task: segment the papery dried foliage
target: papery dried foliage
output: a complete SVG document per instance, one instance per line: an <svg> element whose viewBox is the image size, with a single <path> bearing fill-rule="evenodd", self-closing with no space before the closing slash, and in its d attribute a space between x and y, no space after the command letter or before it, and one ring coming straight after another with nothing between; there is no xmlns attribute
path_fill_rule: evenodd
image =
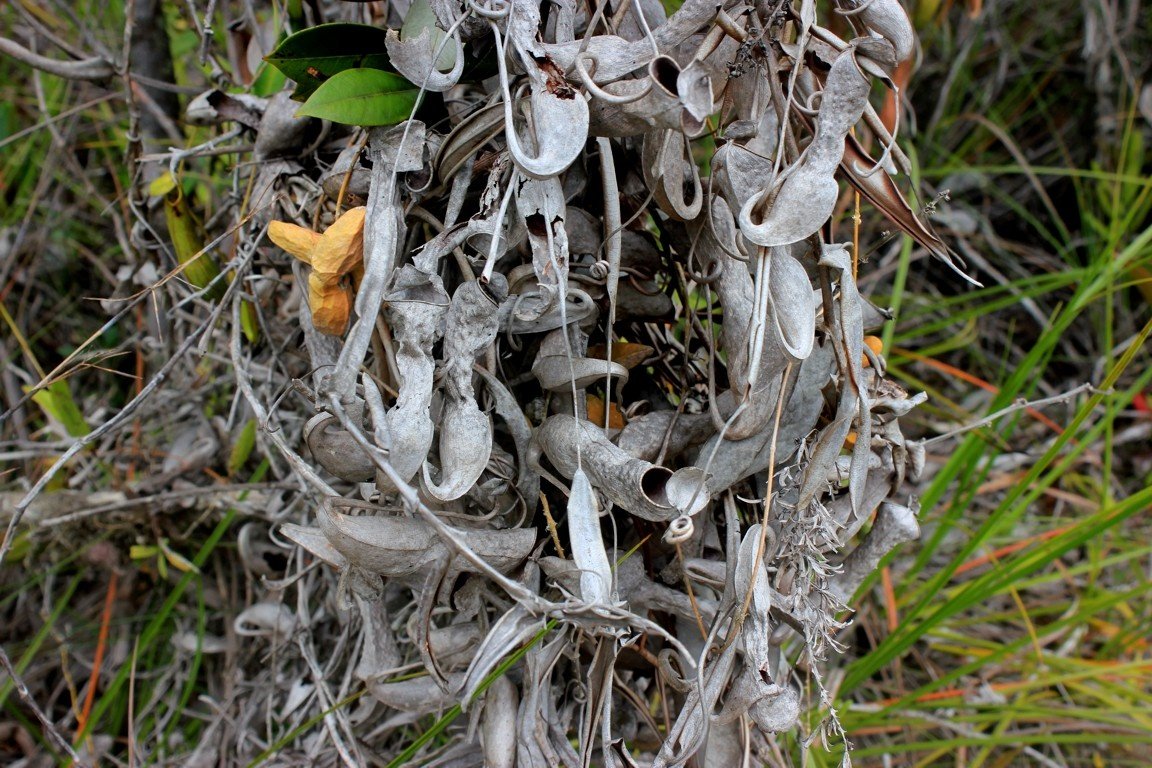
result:
<svg viewBox="0 0 1152 768"><path fill-rule="evenodd" d="M804 708L827 706L789 666L799 655L810 670L841 648L845 604L886 552L918 535L913 505L900 503L902 479L918 471L897 419L920 401L883 379L882 358L865 358L864 333L886 317L857 290L858 243L830 242L855 187L897 226L947 262L949 250L905 201L896 183L905 161L868 98L915 49L911 24L896 0L840 1L831 25L811 0L757 5L689 0L672 16L649 0L612 8L515 2L415 2L404 28L387 36L394 67L424 90L421 119L364 134L337 129L316 155L335 164L317 188L363 201L322 232L274 220L270 239L309 265L303 326L344 337L337 352L323 335L304 334L306 350L320 369L305 453L330 480L309 518L280 533L340 573L340 604L360 614L357 671L385 728L360 712L356 736L386 754L402 749L399 727L416 716L484 697L469 729L449 731L455 744L478 738L482 750L442 749L439 760L451 765L683 765L696 754L704 765L730 765L733 740L752 727L754 752L799 725ZM497 74L484 82L467 79L465 57L493 55ZM251 615L269 633L291 632L287 617ZM699 161L706 134L716 138L706 173ZM292 194L289 172L265 185ZM854 538L879 507L872 530L853 548ZM313 193L296 202L306 211L323 203ZM662 700L662 724L647 705ZM291 218L288 206L263 220ZM845 42L830 27L854 31Z"/></svg>

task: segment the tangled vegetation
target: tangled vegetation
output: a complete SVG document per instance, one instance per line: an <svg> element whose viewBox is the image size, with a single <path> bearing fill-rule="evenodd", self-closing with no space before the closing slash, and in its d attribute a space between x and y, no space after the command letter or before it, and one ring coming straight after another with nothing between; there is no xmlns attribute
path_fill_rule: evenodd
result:
<svg viewBox="0 0 1152 768"><path fill-rule="evenodd" d="M1024 4L856 2L525 3L507 0L168 4L139 0L124 7L18 3L0 12L5 73L34 73L0 112L4 390L3 609L0 750L18 764L575 766L899 763L1135 764L1149 740L1147 524L1139 515L1152 501L1147 398L1152 190L1143 148L1152 118L1152 91L1141 87L1140 4L1087 6L1082 31L1035 38L1054 74L1038 84L1034 51L1005 37L1032 21ZM1069 53L1076 44L1092 82L1092 112L1057 111L1058 95L1085 90Z"/></svg>

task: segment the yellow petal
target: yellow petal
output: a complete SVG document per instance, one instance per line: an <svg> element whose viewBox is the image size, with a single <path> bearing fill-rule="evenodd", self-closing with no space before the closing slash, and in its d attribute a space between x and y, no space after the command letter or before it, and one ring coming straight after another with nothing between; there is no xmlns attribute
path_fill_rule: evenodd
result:
<svg viewBox="0 0 1152 768"><path fill-rule="evenodd" d="M328 335L339 336L343 334L348 324L352 309L353 297L350 288L343 286L318 291L309 290L309 306L312 313L313 323L317 330Z"/></svg>
<svg viewBox="0 0 1152 768"><path fill-rule="evenodd" d="M308 279L310 290L317 291L331 290L344 284L345 278L333 274L320 272L319 270L313 269L309 275Z"/></svg>
<svg viewBox="0 0 1152 768"><path fill-rule="evenodd" d="M311 263L311 254L321 239L321 235L309 229L288 222L274 221L269 224L268 236L275 244L293 256L307 263Z"/></svg>
<svg viewBox="0 0 1152 768"><path fill-rule="evenodd" d="M312 255L312 267L318 272L334 276L342 276L357 268L363 261L363 235L366 207L360 206L348 210L324 232Z"/></svg>

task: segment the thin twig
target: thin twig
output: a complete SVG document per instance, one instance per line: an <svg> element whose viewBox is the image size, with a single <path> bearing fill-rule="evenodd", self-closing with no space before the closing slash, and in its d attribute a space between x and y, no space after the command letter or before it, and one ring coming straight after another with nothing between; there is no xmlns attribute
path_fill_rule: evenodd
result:
<svg viewBox="0 0 1152 768"><path fill-rule="evenodd" d="M77 61L62 61L40 55L9 39L0 36L0 54L5 54L21 62L46 73L73 80L105 80L116 74L116 68L112 63L101 57L92 57Z"/></svg>
<svg viewBox="0 0 1152 768"><path fill-rule="evenodd" d="M926 446L939 442L945 441L992 423L1005 416L1020 410L1031 409L1069 401L1086 392L1097 394L1109 394L1111 390L1099 390L1089 383L1084 383L1066 392L1047 398L1030 401L1019 399L1011 405L967 425L936 436L918 441L919 445Z"/></svg>
<svg viewBox="0 0 1152 768"><path fill-rule="evenodd" d="M66 754L77 768L86 768L87 764L81 761L71 744L62 736L54 724L39 706L31 695L22 679L12 664L2 644L0 644L0 664L4 669L9 679L14 686L20 699L33 713L41 725L45 735L58 749Z"/></svg>

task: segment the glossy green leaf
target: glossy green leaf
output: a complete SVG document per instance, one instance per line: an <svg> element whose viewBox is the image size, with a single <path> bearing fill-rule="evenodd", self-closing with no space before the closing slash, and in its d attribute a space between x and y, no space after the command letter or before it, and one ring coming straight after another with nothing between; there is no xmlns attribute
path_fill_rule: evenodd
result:
<svg viewBox="0 0 1152 768"><path fill-rule="evenodd" d="M299 110L298 115L316 117L350 125L371 126L393 125L408 120L416 106L419 88L398 75L376 69L359 68L345 70L324 83Z"/></svg>
<svg viewBox="0 0 1152 768"><path fill-rule="evenodd" d="M310 28L289 36L264 59L298 84L291 98L301 101L308 99L320 86L339 73L355 68L391 69L385 45L388 30L370 25L350 23L331 23Z"/></svg>

